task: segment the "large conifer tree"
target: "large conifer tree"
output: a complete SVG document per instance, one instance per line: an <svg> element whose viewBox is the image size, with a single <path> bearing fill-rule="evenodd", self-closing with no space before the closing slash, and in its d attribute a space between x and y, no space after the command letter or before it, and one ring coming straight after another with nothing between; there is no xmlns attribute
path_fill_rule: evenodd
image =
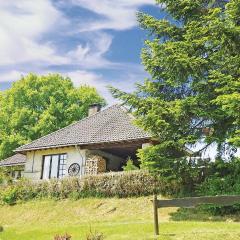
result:
<svg viewBox="0 0 240 240"><path fill-rule="evenodd" d="M137 87L136 91L130 94L111 88L113 95L132 108L137 118L137 123L145 129L149 131L161 142L157 145L141 152L141 156L144 160L144 164L154 168L161 167L169 161L180 159L186 155L185 147L204 140L205 147L195 154L198 154L213 143L217 143L220 157L226 149L233 150L240 146L240 21L240 0L225 1L209 0L158 0L157 4L162 4L163 8L172 16L172 20L158 19L143 13L138 13L138 19L141 27L149 32L151 36L145 42L145 46L142 51L142 62L151 77Z"/></svg>

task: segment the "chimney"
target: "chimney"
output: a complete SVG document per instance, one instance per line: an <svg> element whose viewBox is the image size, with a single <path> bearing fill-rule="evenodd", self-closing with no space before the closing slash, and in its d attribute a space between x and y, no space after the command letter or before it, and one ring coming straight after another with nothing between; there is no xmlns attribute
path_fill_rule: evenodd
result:
<svg viewBox="0 0 240 240"><path fill-rule="evenodd" d="M101 105L99 104L93 104L89 106L88 115L89 116L91 116L95 114L101 110Z"/></svg>

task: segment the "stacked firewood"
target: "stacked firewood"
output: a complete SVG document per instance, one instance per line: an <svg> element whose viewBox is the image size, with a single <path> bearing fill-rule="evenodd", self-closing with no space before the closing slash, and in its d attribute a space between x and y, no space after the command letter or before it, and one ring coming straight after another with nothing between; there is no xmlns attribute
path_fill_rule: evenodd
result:
<svg viewBox="0 0 240 240"><path fill-rule="evenodd" d="M88 157L86 161L85 172L86 175L96 175L100 173L106 172L106 160L101 156L96 155L92 155Z"/></svg>

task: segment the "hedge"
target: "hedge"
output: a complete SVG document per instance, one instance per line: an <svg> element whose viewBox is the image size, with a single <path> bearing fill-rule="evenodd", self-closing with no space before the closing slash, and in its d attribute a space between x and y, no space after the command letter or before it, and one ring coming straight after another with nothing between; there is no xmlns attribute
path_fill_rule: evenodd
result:
<svg viewBox="0 0 240 240"><path fill-rule="evenodd" d="M159 180L156 181L153 176L146 171L130 171L128 172L123 172L120 174L104 174L93 176L88 176L81 178L66 178L59 180L40 181L36 182L24 179L9 185L0 187L0 199L1 203L14 204L18 201L25 201L40 198L45 198L64 199L68 198L77 199L87 197L119 197L121 198L137 196L144 196L152 194L155 192L164 192L165 185Z"/></svg>

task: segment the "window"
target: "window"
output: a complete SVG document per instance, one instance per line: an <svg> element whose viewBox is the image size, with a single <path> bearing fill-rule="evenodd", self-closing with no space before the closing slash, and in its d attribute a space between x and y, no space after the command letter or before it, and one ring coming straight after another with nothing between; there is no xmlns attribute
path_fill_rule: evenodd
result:
<svg viewBox="0 0 240 240"><path fill-rule="evenodd" d="M59 154L57 155L47 155L43 157L42 175L41 177L42 179L61 178L65 176L66 174L66 166L67 154Z"/></svg>
<svg viewBox="0 0 240 240"><path fill-rule="evenodd" d="M60 155L59 170L59 177L61 178L66 175L66 164L67 156L66 154L62 154L63 155Z"/></svg>

